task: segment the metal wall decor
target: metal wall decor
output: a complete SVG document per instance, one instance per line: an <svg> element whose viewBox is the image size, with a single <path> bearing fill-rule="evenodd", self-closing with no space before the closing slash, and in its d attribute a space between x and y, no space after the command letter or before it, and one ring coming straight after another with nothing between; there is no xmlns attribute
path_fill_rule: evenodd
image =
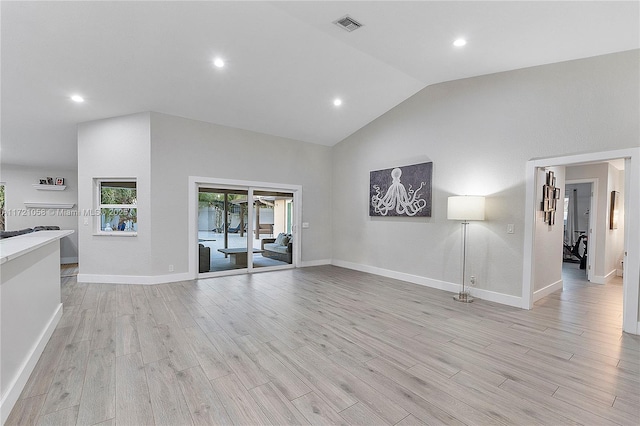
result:
<svg viewBox="0 0 640 426"><path fill-rule="evenodd" d="M543 197L541 209L544 213L544 222L551 226L555 224L557 201L560 197L560 188L556 186L556 179L553 171L546 172L546 183L543 187Z"/></svg>

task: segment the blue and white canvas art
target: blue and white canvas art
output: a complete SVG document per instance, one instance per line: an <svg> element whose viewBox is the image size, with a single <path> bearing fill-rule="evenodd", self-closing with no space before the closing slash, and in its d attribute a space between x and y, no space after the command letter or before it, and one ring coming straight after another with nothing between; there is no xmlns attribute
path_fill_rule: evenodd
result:
<svg viewBox="0 0 640 426"><path fill-rule="evenodd" d="M416 164L370 172L370 199L369 216L376 216L431 217L432 201L432 174L433 162Z"/></svg>

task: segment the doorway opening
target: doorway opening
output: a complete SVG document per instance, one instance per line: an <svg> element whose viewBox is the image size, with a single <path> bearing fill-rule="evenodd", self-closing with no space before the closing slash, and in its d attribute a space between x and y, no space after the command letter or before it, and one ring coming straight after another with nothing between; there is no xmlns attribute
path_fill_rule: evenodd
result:
<svg viewBox="0 0 640 426"><path fill-rule="evenodd" d="M192 177L190 196L190 235L190 273L196 278L206 278L224 275L293 268L299 263L301 242L297 231L300 218L300 204L301 190L298 186Z"/></svg>
<svg viewBox="0 0 640 426"><path fill-rule="evenodd" d="M597 233L593 231L597 226L594 220L594 214L597 210L594 201L593 194L597 192L597 180L587 179L565 180L563 223L564 227L563 238L563 245L562 264L563 271L575 269L579 272L581 271L587 281L591 281L594 269L590 263L595 257L589 257L591 243L591 253L594 253L593 246L595 246L594 237Z"/></svg>
<svg viewBox="0 0 640 426"><path fill-rule="evenodd" d="M624 222L622 263L624 264L622 291L622 330L637 335L640 328L638 318L638 298L640 291L640 229L637 218L640 214L640 148L621 149L622 150L531 160L527 163L524 250L523 275L522 308L532 309L535 301L536 272L544 269L545 265L540 264L540 253L544 256L545 247L536 242L536 229L540 230L543 224L538 220L539 201L537 195L537 187L542 184L539 178L541 170L550 167L560 167L584 165L614 161L624 161ZM589 244L586 257L598 258L597 250L604 250L604 241L599 241L596 235L588 235ZM607 276L616 271L596 272L591 283L605 285ZM595 218L601 228L600 233L604 232L605 224L608 231L607 213ZM602 182L598 196L608 197L608 190ZM595 216L596 211L589 211ZM571 175L567 175L567 179L571 179Z"/></svg>

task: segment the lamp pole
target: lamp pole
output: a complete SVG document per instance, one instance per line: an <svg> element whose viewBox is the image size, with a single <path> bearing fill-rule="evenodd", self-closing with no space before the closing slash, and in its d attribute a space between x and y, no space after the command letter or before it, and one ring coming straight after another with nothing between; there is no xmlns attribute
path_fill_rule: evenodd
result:
<svg viewBox="0 0 640 426"><path fill-rule="evenodd" d="M467 227L469 223L466 219L461 223L462 227L463 237L462 260L462 291L457 294L459 295L454 295L454 299L461 302L470 303L474 300L465 290L466 274L466 270L467 232Z"/></svg>

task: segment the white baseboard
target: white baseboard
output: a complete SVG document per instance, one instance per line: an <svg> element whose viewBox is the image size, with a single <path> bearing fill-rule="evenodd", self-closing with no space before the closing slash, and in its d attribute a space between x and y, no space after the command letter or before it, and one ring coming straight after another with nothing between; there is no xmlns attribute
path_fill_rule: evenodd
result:
<svg viewBox="0 0 640 426"><path fill-rule="evenodd" d="M331 264L349 269L356 270L395 279L450 292L455 293L460 290L460 284L452 283L434 279L381 268L333 259ZM521 297L476 288L472 288L471 293L473 297L506 305L521 308Z"/></svg>
<svg viewBox="0 0 640 426"><path fill-rule="evenodd" d="M39 339L31 352L25 359L18 375L13 382L8 386L5 394L0 402L0 424L4 424L18 399L46 346L61 318L63 305L60 304L44 329Z"/></svg>
<svg viewBox="0 0 640 426"><path fill-rule="evenodd" d="M115 275L89 274L78 274L77 279L78 282L89 283L117 284L130 284L151 285L168 283L189 280L193 278L186 272L184 273L170 274L166 275L148 276Z"/></svg>
<svg viewBox="0 0 640 426"><path fill-rule="evenodd" d="M606 284L613 279L616 275L617 270L614 269L605 275L603 276L598 276L594 274L592 278L591 282L597 284Z"/></svg>
<svg viewBox="0 0 640 426"><path fill-rule="evenodd" d="M330 265L331 263L331 259L321 259L319 260L305 261L301 261L299 265L297 266L302 267L308 267L317 266Z"/></svg>
<svg viewBox="0 0 640 426"><path fill-rule="evenodd" d="M117 284L128 284L151 285L190 280L194 278L187 273L179 273L174 274L151 276L116 275L90 274L78 274L77 279L78 282L89 283ZM331 260L326 259L321 260L307 261L301 262L300 267L305 267L327 265L331 264ZM229 271L229 275L237 274L237 272ZM214 276L221 276L220 273Z"/></svg>
<svg viewBox="0 0 640 426"><path fill-rule="evenodd" d="M472 287L470 292L473 297L493 302L504 305L518 308L522 308L522 298L519 296L510 295L489 290Z"/></svg>
<svg viewBox="0 0 640 426"><path fill-rule="evenodd" d="M60 262L62 264L73 264L78 263L78 257L61 257Z"/></svg>
<svg viewBox="0 0 640 426"><path fill-rule="evenodd" d="M545 297L554 292L563 289L563 280L558 280L558 281L547 286L539 290L533 292L533 300L534 302L544 297Z"/></svg>

